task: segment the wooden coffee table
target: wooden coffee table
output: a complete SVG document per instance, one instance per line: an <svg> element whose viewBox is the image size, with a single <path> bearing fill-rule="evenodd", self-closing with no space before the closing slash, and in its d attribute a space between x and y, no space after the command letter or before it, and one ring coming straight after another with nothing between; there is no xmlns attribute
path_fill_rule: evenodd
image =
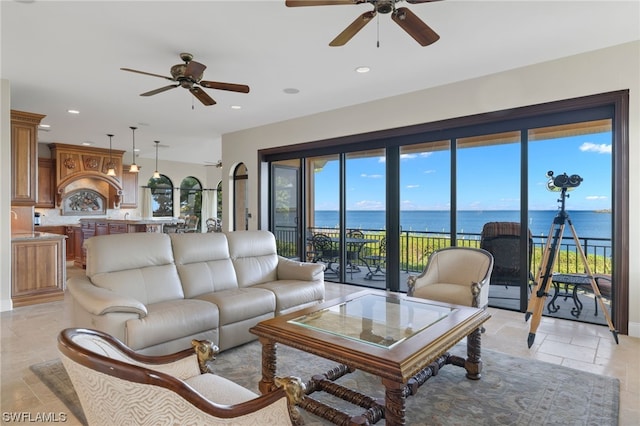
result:
<svg viewBox="0 0 640 426"><path fill-rule="evenodd" d="M491 317L486 310L437 302L379 290L365 290L335 300L261 322L250 330L258 336L262 346L262 379L259 385L261 393L273 389L277 358L276 347L279 343L338 362L340 365L326 373L313 376L307 383L307 395L299 405L306 410L338 424L372 424L384 417L387 425L406 425L405 412L406 397L413 394L444 365L451 364L465 368L468 379L479 379L482 371L480 326ZM379 376L385 389L385 402L376 400L351 389L344 388L332 381L356 369ZM353 417L321 403L310 396L315 391L325 391L364 408L363 415ZM448 350L467 336L467 358L450 355Z"/></svg>

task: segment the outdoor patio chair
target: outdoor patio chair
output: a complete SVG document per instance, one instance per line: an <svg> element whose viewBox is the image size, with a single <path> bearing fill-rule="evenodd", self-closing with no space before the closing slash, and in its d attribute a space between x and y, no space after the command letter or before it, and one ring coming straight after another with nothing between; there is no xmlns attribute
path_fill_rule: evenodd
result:
<svg viewBox="0 0 640 426"><path fill-rule="evenodd" d="M356 263L360 258L360 254L364 245L365 236L363 232L359 230L352 230L347 233L346 251L347 261L347 270L351 275L351 279L353 279L353 272L360 272L360 267ZM358 240L362 240L361 242L355 242L349 239Z"/></svg>
<svg viewBox="0 0 640 426"><path fill-rule="evenodd" d="M383 269L386 263L386 237L382 237L377 248L367 254L361 256L361 258L368 270L365 279L369 280L373 280L377 277L382 277L383 280L386 273Z"/></svg>
<svg viewBox="0 0 640 426"><path fill-rule="evenodd" d="M338 274L338 270L333 268L333 264L338 264L340 255L339 250L332 240L327 234L317 233L312 236L312 244L313 254L312 263L323 262L326 266L325 273L331 273Z"/></svg>
<svg viewBox="0 0 640 426"><path fill-rule="evenodd" d="M480 248L486 250L492 254L494 259L493 271L491 275L491 285L502 285L507 289L510 287L521 287L522 283L521 273L520 230L520 223L516 222L487 222L483 227L481 235ZM531 271L533 248L533 239L530 231L528 231L528 270L526 275L527 279L526 283L529 293L535 280ZM520 293L514 297L501 297L492 295L491 297L497 299L520 299Z"/></svg>
<svg viewBox="0 0 640 426"><path fill-rule="evenodd" d="M229 380L209 372L202 374L196 353L192 348L177 353L163 356L146 356L138 354L112 336L96 330L70 328L62 331L58 337L58 349L64 366L74 387L89 425L118 424L153 425L176 424L292 425L300 422L300 415L294 405L305 392L299 379L291 378L283 380L276 378L276 383L287 384L261 396Z"/></svg>
<svg viewBox="0 0 640 426"><path fill-rule="evenodd" d="M424 270L419 276L408 276L408 296L423 298L447 303L473 307L484 308L488 305L489 285L493 267L493 256L486 250L468 247L449 247L432 252Z"/></svg>

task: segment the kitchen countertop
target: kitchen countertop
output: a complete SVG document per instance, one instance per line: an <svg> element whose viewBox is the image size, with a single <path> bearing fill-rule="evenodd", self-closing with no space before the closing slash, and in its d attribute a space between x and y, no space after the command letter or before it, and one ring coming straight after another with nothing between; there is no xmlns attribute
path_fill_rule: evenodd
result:
<svg viewBox="0 0 640 426"><path fill-rule="evenodd" d="M111 223L134 224L156 224L177 223L180 221L175 218L148 218L120 219L98 218L84 218L78 220L81 222L98 222Z"/></svg>
<svg viewBox="0 0 640 426"><path fill-rule="evenodd" d="M49 233L47 232L19 232L11 234L11 239L13 241L41 240L63 239L67 238L65 235Z"/></svg>

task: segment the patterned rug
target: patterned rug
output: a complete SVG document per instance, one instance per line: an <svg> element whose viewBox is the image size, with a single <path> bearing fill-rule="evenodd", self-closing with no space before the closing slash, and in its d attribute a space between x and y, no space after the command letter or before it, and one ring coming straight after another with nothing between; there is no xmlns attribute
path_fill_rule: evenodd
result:
<svg viewBox="0 0 640 426"><path fill-rule="evenodd" d="M466 380L464 369L450 365L444 367L421 387L416 395L407 399L407 425L444 425L448 426L469 425L588 425L609 426L618 424L619 381L613 378L587 373L561 366L528 359L517 358L483 348L482 355L484 366L481 381ZM257 341L223 352L215 362L217 373L258 393L257 384L261 377L261 347ZM86 424L77 397L60 361L53 360L30 367L33 372L57 395L80 421ZM336 363L281 345L278 348L278 376L295 375L307 380L314 374L324 373ZM340 378L337 382L373 397L382 398L384 393L380 380L369 374L357 371ZM352 414L361 414L361 409L320 393L314 393L313 397ZM306 424L311 426L331 424L303 411ZM463 356L467 345L458 345L450 352ZM383 419L377 425L384 425Z"/></svg>

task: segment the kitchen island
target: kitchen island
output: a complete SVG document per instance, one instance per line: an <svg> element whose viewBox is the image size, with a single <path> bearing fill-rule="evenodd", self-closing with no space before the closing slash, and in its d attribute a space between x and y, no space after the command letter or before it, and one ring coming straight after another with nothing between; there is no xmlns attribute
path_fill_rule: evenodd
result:
<svg viewBox="0 0 640 426"><path fill-rule="evenodd" d="M66 236L52 233L40 232L18 232L11 235L12 288L12 297L13 308L17 307L59 300L63 300L66 278L65 249Z"/></svg>

